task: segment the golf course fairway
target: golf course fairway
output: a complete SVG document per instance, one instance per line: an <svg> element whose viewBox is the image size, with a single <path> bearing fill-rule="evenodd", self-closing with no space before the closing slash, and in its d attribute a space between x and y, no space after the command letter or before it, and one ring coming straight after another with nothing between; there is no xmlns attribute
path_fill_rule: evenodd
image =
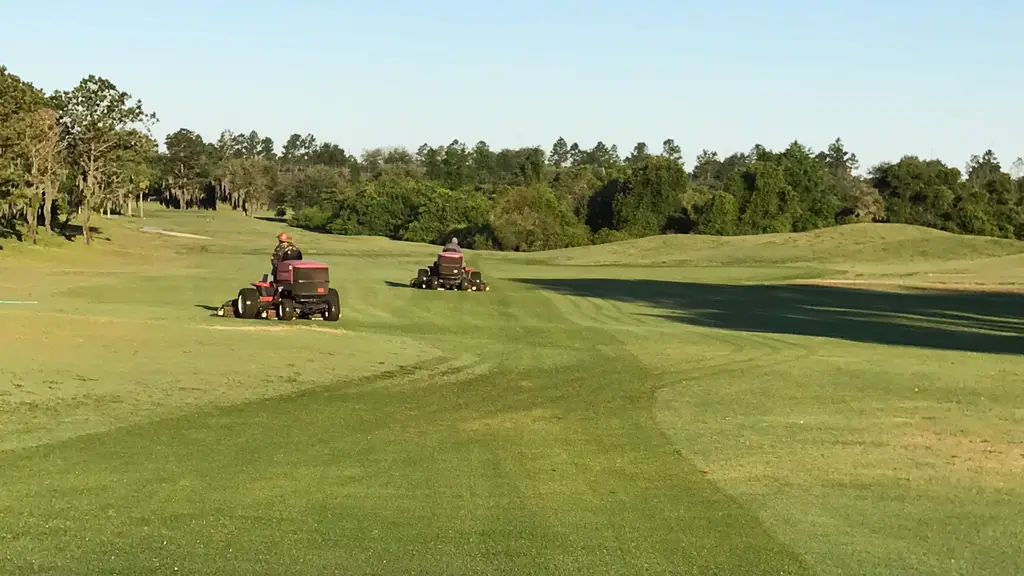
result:
<svg viewBox="0 0 1024 576"><path fill-rule="evenodd" d="M153 206L142 218L98 218L95 245L46 237L40 246L8 243L0 253L0 310L0 574L724 574L1018 574L1024 572L1024 300L1024 244L897 225L851 225L806 233L737 237L669 236L534 254L467 252L467 265L481 268L489 293L413 290L408 283L439 247L360 237L329 236L288 229L307 258L328 263L343 306L340 322L251 320L214 316L214 310L268 270L275 235L287 225L229 212L174 212Z"/></svg>

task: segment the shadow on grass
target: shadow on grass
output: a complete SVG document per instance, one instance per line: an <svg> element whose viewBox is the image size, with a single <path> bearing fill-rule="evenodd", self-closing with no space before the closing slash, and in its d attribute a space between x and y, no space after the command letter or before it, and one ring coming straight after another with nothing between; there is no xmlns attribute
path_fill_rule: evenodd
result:
<svg viewBox="0 0 1024 576"><path fill-rule="evenodd" d="M74 241L75 239L84 235L84 228L80 225L67 223L54 228L66 241ZM105 237L99 237L101 230L95 226L90 226L89 229L90 234L93 240L99 240L110 241L110 239Z"/></svg>
<svg viewBox="0 0 1024 576"><path fill-rule="evenodd" d="M396 288L413 288L409 283L401 283L390 281L384 281L385 285L389 287Z"/></svg>
<svg viewBox="0 0 1024 576"><path fill-rule="evenodd" d="M912 291L896 292L813 285L722 285L646 280L600 279L516 279L521 283L563 294L643 304L662 309L665 313L651 315L686 324L730 330L827 337L858 342L999 354L1024 354L1024 294L917 289Z"/></svg>
<svg viewBox="0 0 1024 576"><path fill-rule="evenodd" d="M23 234L20 230L14 229L10 229L0 226L0 239L12 239L18 242L22 242L24 238Z"/></svg>
<svg viewBox="0 0 1024 576"><path fill-rule="evenodd" d="M66 240L72 242L78 238L84 236L84 228L80 225L68 223L55 223L52 229L54 233ZM20 230L12 229L0 228L0 239L12 239L18 242L31 242L29 236ZM90 226L89 229L93 241L101 240L109 242L111 238L99 236L101 229L95 226ZM45 231L40 224L39 232L44 235Z"/></svg>
<svg viewBox="0 0 1024 576"><path fill-rule="evenodd" d="M202 304L196 304L195 307L205 310L210 312L209 317L218 317L218 311L220 310L220 306L213 306Z"/></svg>
<svg viewBox="0 0 1024 576"><path fill-rule="evenodd" d="M287 224L288 220L286 217L262 216L254 216L255 219L268 222L280 223Z"/></svg>

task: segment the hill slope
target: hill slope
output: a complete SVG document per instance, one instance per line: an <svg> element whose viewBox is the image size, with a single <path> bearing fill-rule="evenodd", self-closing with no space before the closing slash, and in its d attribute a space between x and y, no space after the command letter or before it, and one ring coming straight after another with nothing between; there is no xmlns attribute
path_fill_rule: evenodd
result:
<svg viewBox="0 0 1024 576"><path fill-rule="evenodd" d="M958 260L975 261L981 259L1024 254L1024 242L992 238L957 235L921 227L896 224L855 224L800 233L774 234L731 237L689 235L667 235L602 245L545 252L543 258L573 265L601 265L634 263L640 265L676 265L685 264L708 265L818 264L861 266L866 264L901 265L910 262L934 265Z"/></svg>

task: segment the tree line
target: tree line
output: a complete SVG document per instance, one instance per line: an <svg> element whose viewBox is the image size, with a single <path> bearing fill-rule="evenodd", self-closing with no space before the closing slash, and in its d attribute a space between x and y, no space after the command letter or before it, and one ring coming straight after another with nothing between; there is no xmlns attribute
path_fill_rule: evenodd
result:
<svg viewBox="0 0 1024 576"><path fill-rule="evenodd" d="M257 133L222 132L214 142L185 127L167 135L161 151L150 129L158 119L142 103L107 79L90 74L73 88L47 94L0 65L0 233L35 243L41 228L48 233L66 231L76 217L88 244L94 214L142 215L146 200L181 210L229 207L250 215L271 209L298 228L333 234L368 235L439 244L456 235L467 248L524 251L554 249L669 233L728 235L798 232L856 222L892 222L919 225L955 233L1024 239L1024 159L1005 170L991 150L971 157L963 171L937 160L907 155L895 162L882 162L859 176L857 157L838 139L817 153L796 140L782 151L755 145L749 151L726 156L704 149L688 171L677 143L668 138L655 151L641 141L624 157L615 146L599 142L589 149L559 137L548 150L538 146L495 150L482 140L471 146L457 140L442 146L422 145L415 152L402 148L377 148L354 155L337 144L295 133L278 149L273 140Z"/></svg>

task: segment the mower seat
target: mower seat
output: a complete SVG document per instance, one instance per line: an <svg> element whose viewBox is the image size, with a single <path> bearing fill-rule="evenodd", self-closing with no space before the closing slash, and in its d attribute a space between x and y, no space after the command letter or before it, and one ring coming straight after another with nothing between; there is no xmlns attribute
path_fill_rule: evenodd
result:
<svg viewBox="0 0 1024 576"><path fill-rule="evenodd" d="M280 271L285 262L303 260L302 252L296 247L292 247L283 254L279 263L273 272L273 277L270 281L276 283ZM267 276L264 276L264 281L267 281Z"/></svg>

